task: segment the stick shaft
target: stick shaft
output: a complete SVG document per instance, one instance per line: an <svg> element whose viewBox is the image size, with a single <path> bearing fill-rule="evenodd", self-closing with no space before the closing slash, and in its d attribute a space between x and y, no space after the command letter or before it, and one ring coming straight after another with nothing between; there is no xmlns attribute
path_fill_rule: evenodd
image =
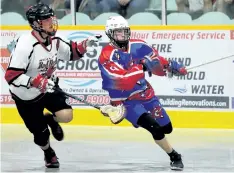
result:
<svg viewBox="0 0 234 173"><path fill-rule="evenodd" d="M58 88L54 88L54 90L59 92L66 96L70 97L74 99L84 103L88 105L97 109L100 109L100 107L94 104L88 102L78 97L68 93L64 92L62 89Z"/></svg>
<svg viewBox="0 0 234 173"><path fill-rule="evenodd" d="M191 67L187 68L187 70L192 70L192 69L200 67L206 65L216 62L226 59L233 57L234 57L234 55L230 55L230 56L220 58L206 63L202 63L202 64Z"/></svg>

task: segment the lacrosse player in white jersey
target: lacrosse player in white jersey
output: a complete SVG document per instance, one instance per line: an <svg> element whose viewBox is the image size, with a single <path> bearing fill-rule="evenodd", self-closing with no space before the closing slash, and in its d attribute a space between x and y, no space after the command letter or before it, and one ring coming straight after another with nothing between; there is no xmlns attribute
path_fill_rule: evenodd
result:
<svg viewBox="0 0 234 173"><path fill-rule="evenodd" d="M49 140L50 132L48 128L49 126L54 137L59 141L63 140L64 134L59 122L66 123L70 122L73 117L73 111L71 106L66 103L66 97L60 93L53 90L53 88L58 81L58 79L53 73L56 69L57 60L59 59L67 61L80 60L87 51L87 47L89 47L101 37L101 35L96 35L85 40L80 43L65 40L55 36L58 27L57 20L52 9L48 6L42 3L38 3L28 9L26 13L27 19L32 29L31 32L22 35L17 39L16 46L11 55L11 59L5 75L5 78L10 87L10 92L15 102L18 111L26 126L33 135L35 144L39 145L44 152L45 166L49 168L58 168L60 164L59 163L55 151L51 148ZM44 115L43 113L44 107L52 113Z"/></svg>

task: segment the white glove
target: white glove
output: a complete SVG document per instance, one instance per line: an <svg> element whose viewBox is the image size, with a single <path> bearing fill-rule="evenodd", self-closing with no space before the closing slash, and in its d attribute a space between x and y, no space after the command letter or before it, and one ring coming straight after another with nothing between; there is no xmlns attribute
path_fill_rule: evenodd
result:
<svg viewBox="0 0 234 173"><path fill-rule="evenodd" d="M55 75L57 74L53 73L50 78L55 84L56 85L58 85L59 81L59 78Z"/></svg>
<svg viewBox="0 0 234 173"><path fill-rule="evenodd" d="M46 86L46 91L44 92L49 92L50 93L54 92L54 89L53 89L55 85L55 84L52 80L48 79L48 82Z"/></svg>
<svg viewBox="0 0 234 173"><path fill-rule="evenodd" d="M102 35L97 34L93 36L91 36L87 39L85 43L86 45L85 44L86 48L86 51L89 52L93 52L94 50L94 46L93 48L94 43L97 43L99 47L99 42L102 36Z"/></svg>
<svg viewBox="0 0 234 173"><path fill-rule="evenodd" d="M102 106L100 109L103 115L104 114L106 116L108 116L113 124L117 124L119 123L125 118L126 114L126 110L124 106L123 105L119 105L115 107L116 106L107 105L106 106Z"/></svg>

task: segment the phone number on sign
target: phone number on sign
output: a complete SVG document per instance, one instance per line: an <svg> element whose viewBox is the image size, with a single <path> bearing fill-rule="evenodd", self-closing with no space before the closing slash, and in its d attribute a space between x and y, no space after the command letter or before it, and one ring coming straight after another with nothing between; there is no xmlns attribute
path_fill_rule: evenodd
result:
<svg viewBox="0 0 234 173"><path fill-rule="evenodd" d="M83 100L85 100L85 101L93 104L102 105L109 104L110 102L110 97L107 95L75 95L78 97ZM70 98L66 101L68 101L67 103L71 105L86 105L86 104L74 99Z"/></svg>
<svg viewBox="0 0 234 173"><path fill-rule="evenodd" d="M12 95L0 95L0 103L3 104L14 104L14 102L11 96Z"/></svg>

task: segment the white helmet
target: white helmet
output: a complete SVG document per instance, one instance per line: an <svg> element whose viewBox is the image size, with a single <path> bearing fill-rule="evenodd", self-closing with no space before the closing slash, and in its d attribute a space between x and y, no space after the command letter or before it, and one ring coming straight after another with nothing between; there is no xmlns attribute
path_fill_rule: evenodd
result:
<svg viewBox="0 0 234 173"><path fill-rule="evenodd" d="M121 16L110 16L106 22L105 30L106 34L110 39L111 43L120 48L126 47L128 44L130 37L131 33L130 32L130 28L127 20ZM121 34L122 32L122 36L116 34Z"/></svg>

